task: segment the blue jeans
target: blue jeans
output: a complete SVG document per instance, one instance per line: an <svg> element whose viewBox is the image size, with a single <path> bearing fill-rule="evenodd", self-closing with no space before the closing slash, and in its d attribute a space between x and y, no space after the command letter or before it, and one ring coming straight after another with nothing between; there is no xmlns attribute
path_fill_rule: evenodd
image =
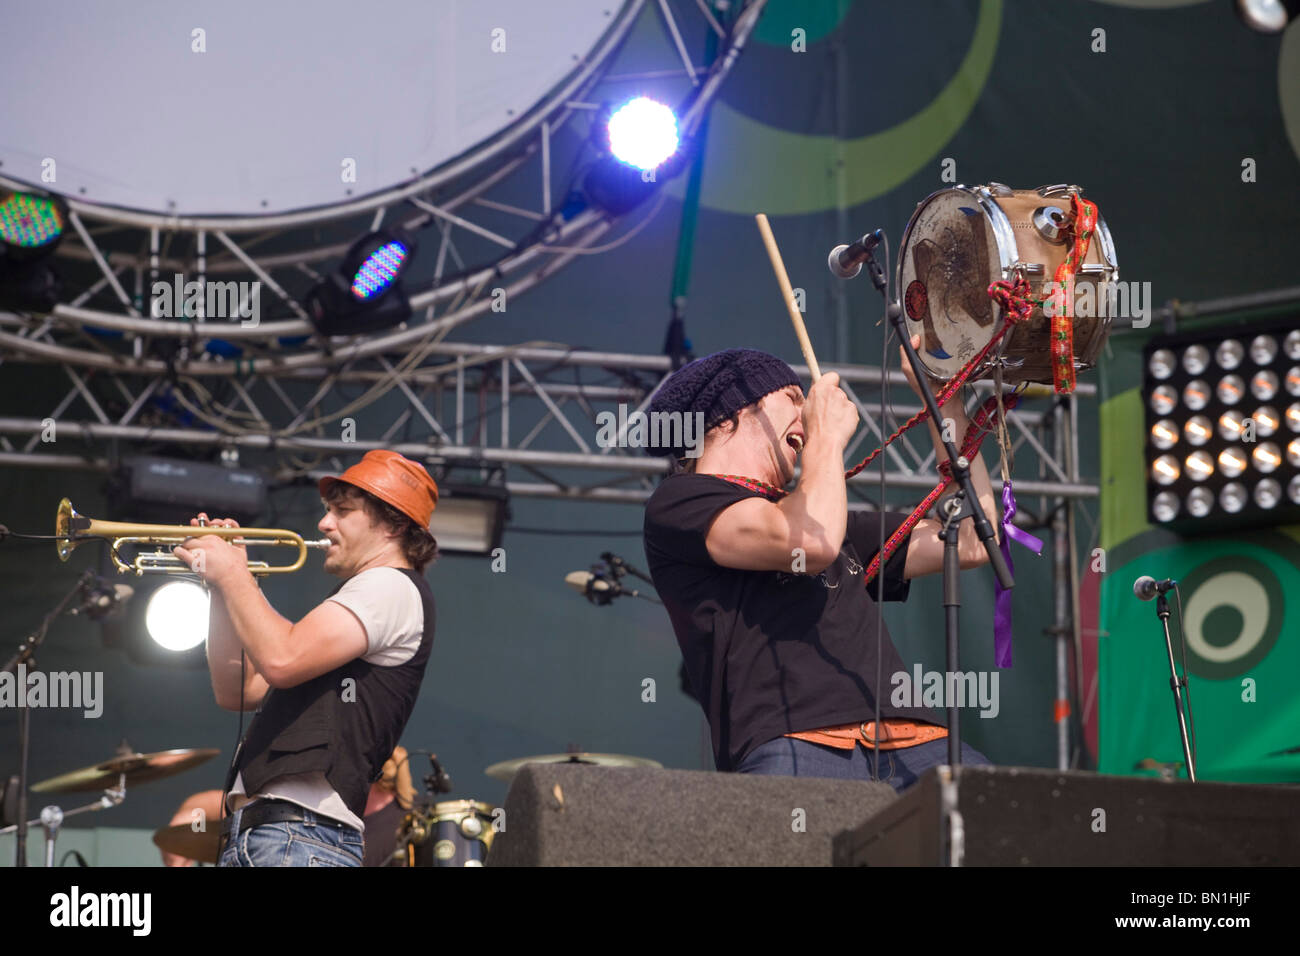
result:
<svg viewBox="0 0 1300 956"><path fill-rule="evenodd" d="M850 751L813 743L796 738L780 737L758 746L744 758L736 769L739 773L864 780L871 780L876 754L859 745ZM917 746L895 750L884 750L879 753L879 781L889 783L898 793L911 786L929 768L948 763L948 738L940 738ZM961 746L962 764L987 765L992 764L984 755L964 742Z"/></svg>
<svg viewBox="0 0 1300 956"><path fill-rule="evenodd" d="M361 832L352 827L330 825L318 822L321 818L312 811L303 809L304 821L265 824L245 830L240 829L243 806L234 812L232 822L234 837L228 841L221 854L219 867L294 867L298 866L361 867L363 858L363 838Z"/></svg>

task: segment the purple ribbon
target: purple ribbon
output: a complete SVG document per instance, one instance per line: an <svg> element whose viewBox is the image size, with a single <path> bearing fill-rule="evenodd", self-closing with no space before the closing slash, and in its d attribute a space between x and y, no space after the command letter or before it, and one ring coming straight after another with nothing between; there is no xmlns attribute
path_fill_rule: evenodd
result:
<svg viewBox="0 0 1300 956"><path fill-rule="evenodd" d="M1013 525L1012 520L1016 513L1016 506L1011 480L1004 479L1002 490L1002 508L1000 549L1009 571L1014 570L1009 541L1015 541L1040 555L1044 545L1040 539ZM1003 588L999 582L995 582L995 652L996 666L1000 668L1011 668L1012 659L1011 590Z"/></svg>

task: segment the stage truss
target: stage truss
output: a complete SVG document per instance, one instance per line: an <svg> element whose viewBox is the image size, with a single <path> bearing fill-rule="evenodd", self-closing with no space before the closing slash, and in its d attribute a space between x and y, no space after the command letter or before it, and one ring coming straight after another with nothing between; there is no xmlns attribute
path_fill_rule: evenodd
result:
<svg viewBox="0 0 1300 956"><path fill-rule="evenodd" d="M596 254L631 237L664 199L663 188L620 227L618 218L579 198L578 182L594 158L588 132L602 105L646 89L676 89L680 132L685 140L694 134L752 31L766 0L731 5L725 17L705 2L627 0L596 49L536 108L464 157L380 193L329 207L261 217L176 217L91 205L67 195L69 227L57 257L64 284L59 304L47 315L0 312L0 362L55 366L71 388L53 408L10 407L1 447L8 464L68 465L68 455L45 455L22 434L27 422L51 419L89 440L110 439L120 448L137 441L203 444L300 450L328 444L329 422L349 416L322 411L332 386L355 382L367 385L359 409L381 404L387 390L403 397L441 445L459 445L418 397L450 371L445 364L460 354L447 337L536 286L580 255ZM405 278L413 319L392 330L368 336L317 338L302 305L307 293L360 235L393 224L415 231L423 252ZM202 301L188 316L169 318L152 315L150 294L155 282L170 283L176 275L201 287L236 282L242 307L249 305L247 289L260 285L260 310L256 320L205 315ZM662 38L662 69L617 72L621 53L631 32L657 29ZM303 474L300 458L290 455L270 463L277 475ZM705 61L690 55L691 45L717 50ZM27 185L0 177L0 185L21 191Z"/></svg>

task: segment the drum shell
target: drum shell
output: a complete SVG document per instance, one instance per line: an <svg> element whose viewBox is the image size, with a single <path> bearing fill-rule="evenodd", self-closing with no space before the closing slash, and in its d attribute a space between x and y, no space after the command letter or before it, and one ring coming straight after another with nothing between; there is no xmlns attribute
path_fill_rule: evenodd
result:
<svg viewBox="0 0 1300 956"><path fill-rule="evenodd" d="M1071 187L1058 186L1029 190L1013 190L996 185L985 187L958 186L935 192L921 202L910 220L900 248L897 283L910 333L924 336L920 356L931 376L946 382L986 343L1003 321L1002 309L994 301L984 302L990 282L1025 277L1031 288L1030 298L1042 300L1073 244L1048 240L1034 224L1035 211L1052 206L1069 213ZM1076 305L1093 304L1092 315L1071 317L1075 366L1079 371L1096 365L1112 322L1107 289L1120 277L1113 241L1101 216L1083 262L1084 272L1075 275ZM1001 364L1005 383L1052 382L1051 320L1037 304L1027 320L1012 327L969 379L993 378L996 365ZM946 347L956 338L960 344L947 359L928 350L927 323L932 336L942 336ZM966 286L964 299L943 284L945 271L957 275ZM983 324L952 304L954 300L979 309L993 320ZM978 210L983 236L963 232L960 224L968 222ZM963 217L928 214L954 206L962 208ZM939 288L929 284L930 274L938 270ZM925 263L919 249L924 244L933 264ZM932 241L941 225L946 240ZM912 295L918 285L922 295Z"/></svg>
<svg viewBox="0 0 1300 956"><path fill-rule="evenodd" d="M408 865L418 867L447 867L482 866L488 855L495 832L494 806L473 800L443 802L408 813L401 832L401 842L405 845ZM466 833L476 828L478 833ZM468 820L476 821L467 825Z"/></svg>

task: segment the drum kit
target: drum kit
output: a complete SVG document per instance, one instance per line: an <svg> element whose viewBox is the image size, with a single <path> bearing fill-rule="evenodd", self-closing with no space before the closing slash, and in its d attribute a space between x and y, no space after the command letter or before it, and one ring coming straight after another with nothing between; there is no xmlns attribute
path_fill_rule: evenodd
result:
<svg viewBox="0 0 1300 956"><path fill-rule="evenodd" d="M495 834L503 828L504 810L476 800L459 800L438 802L413 809L406 814L397 834L397 844L393 854L394 864L409 867L466 867L483 866L488 856ZM617 754L603 754L576 751L564 753L518 758L490 765L484 772L489 776L508 783L526 764L575 764L614 767L663 767L660 763L649 759Z"/></svg>

